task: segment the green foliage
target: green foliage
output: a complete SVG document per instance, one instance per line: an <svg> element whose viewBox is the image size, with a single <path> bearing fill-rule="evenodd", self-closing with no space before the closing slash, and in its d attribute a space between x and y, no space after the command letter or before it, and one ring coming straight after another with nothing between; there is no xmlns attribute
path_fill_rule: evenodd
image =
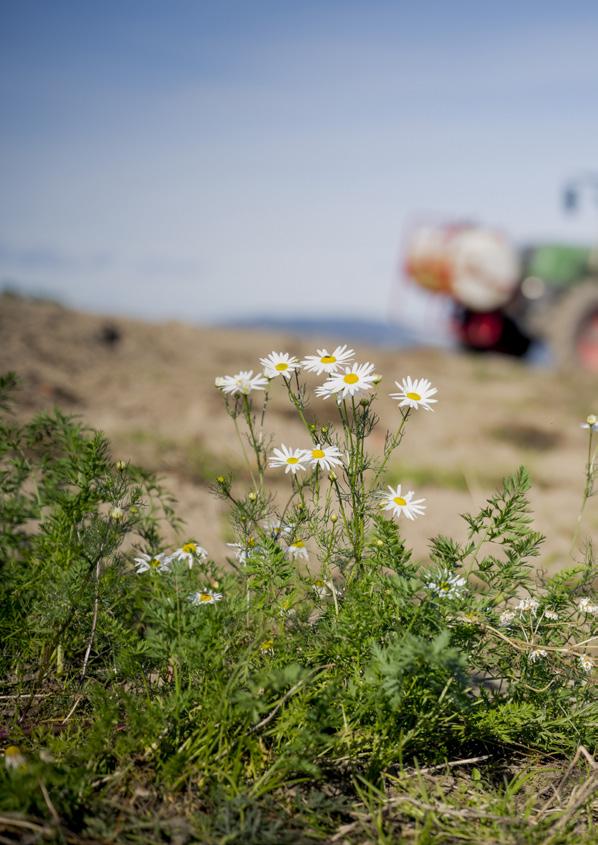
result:
<svg viewBox="0 0 598 845"><path fill-rule="evenodd" d="M230 477L218 478L218 493L230 502L238 546L228 565L219 566L193 542L167 557L161 529L167 523L179 529L171 499L152 475L112 457L106 437L55 411L20 425L8 412L0 424L0 625L4 745L19 747L0 770L0 809L100 836L106 807L158 790L192 803L194 816L186 835L208 842L320 841L338 827L356 800L361 800L382 837L386 778L412 763L437 765L451 757L507 757L517 749L567 755L580 746L595 750L598 709L586 648L596 637L596 569L590 548L584 563L547 579L535 574L529 561L540 553L542 537L532 530L526 494L530 481L522 468L476 513L464 517L468 533L463 543L442 536L431 540L429 563L414 562L396 522L381 515L378 483L394 449L402 441L406 412L379 460L367 455L364 442L377 423L370 402L341 407L339 433L304 419L308 393L299 383L288 394L314 443L339 444L349 457L336 471L293 480L290 498L282 506L270 497L264 483L268 452L258 412L245 394L228 403L230 415L245 421L256 458L251 489L238 493ZM14 378L0 379L0 402L7 411ZM336 793L317 797L306 784L337 783ZM159 841L164 832L159 826L151 833L131 833L131 841ZM305 543L318 558L315 572L304 558Z"/></svg>

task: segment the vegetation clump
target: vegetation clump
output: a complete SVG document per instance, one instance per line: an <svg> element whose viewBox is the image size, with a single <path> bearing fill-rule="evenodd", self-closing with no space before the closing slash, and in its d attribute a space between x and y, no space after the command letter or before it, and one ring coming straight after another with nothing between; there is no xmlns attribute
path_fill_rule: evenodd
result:
<svg viewBox="0 0 598 845"><path fill-rule="evenodd" d="M275 351L260 361L264 372L245 371L216 379L247 463L247 483L222 474L213 480L215 493L229 501L236 538L227 561L215 561L197 539L182 536L173 501L151 474L111 456L107 439L56 410L19 425L9 414L13 375L0 382L4 415L0 428L0 622L4 766L0 770L0 823L12 841L175 842L575 842L595 836L597 698L593 678L597 620L596 565L590 545L583 559L548 579L533 565L544 539L533 530L526 495L530 479L522 467L474 514L465 514L466 539L432 538L429 562L414 562L400 531L401 521L425 518L426 501L401 483L384 486L385 472L412 419L436 405L437 390L425 379L404 378L396 383L397 422L378 455L367 447L379 424L374 399L382 379L371 363L358 364L345 345L303 359ZM275 446L266 426L269 393L284 390L305 431L302 443ZM582 511L595 488L594 418L588 418L589 450ZM311 408L318 399L336 404L337 422L320 425ZM282 500L268 492L270 472L288 476L288 495ZM180 532L177 550L164 543L165 526ZM325 377L313 392L312 375Z"/></svg>

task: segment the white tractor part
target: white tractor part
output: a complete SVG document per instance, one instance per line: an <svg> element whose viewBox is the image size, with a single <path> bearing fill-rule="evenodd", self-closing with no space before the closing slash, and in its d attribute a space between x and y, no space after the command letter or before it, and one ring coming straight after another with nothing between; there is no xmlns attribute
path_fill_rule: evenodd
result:
<svg viewBox="0 0 598 845"><path fill-rule="evenodd" d="M502 234L493 230L474 227L469 225L454 226L422 226L414 231L408 243L406 262L406 271L419 285L433 291L448 294L465 307L474 311L492 311L505 305L514 293L520 279L521 265L517 252Z"/></svg>

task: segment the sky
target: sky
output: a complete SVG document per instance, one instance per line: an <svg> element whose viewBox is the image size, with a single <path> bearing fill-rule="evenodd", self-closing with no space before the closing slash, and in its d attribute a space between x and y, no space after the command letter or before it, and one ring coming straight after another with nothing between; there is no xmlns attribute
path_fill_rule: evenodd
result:
<svg viewBox="0 0 598 845"><path fill-rule="evenodd" d="M503 2L367 0L250 0L51 0L1 0L0 15L0 285L53 296L75 306L111 313L205 322L265 314L283 317L388 316L405 232L414 221L469 219L498 227L519 242L556 238L587 242L598 234L598 210L589 195L577 215L565 216L559 197L564 184L580 172L598 170L598 6L594 0Z"/></svg>

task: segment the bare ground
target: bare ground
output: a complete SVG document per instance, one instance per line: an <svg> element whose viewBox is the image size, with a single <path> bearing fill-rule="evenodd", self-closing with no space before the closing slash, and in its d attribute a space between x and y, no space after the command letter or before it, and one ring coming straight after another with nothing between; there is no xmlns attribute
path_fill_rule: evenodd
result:
<svg viewBox="0 0 598 845"><path fill-rule="evenodd" d="M224 468L238 469L239 484L248 484L232 423L223 410L221 394L213 387L215 376L259 367L258 359L275 348L301 356L333 342L331 338L306 339L282 334L193 326L175 322L157 323L80 313L53 303L0 296L0 370L16 370L23 382L16 408L19 416L56 405L106 433L112 441L115 457L133 460L159 472L180 503L179 513L186 521L185 536L194 537L219 558L225 557L225 541L231 539L224 506L209 490L214 479ZM525 463L534 483L531 499L537 527L547 538L541 565L549 571L571 563L571 542L581 503L588 437L578 426L589 412L598 412L596 376L529 367L516 361L495 357L468 356L435 349L396 350L359 347L357 359L373 361L384 379L379 389L381 425L372 438L374 448L381 449L385 428L397 425L396 403L386 397L396 378L427 376L440 390L436 413L415 413L391 471L393 480L403 481L428 501L427 517L402 526L418 557L426 559L428 538L440 532L462 538L465 526L458 514L477 509L503 477ZM275 444L306 445L304 432L289 412L281 384L275 386L270 425ZM598 508L592 499L586 509L580 537L598 537ZM333 404L314 399L311 409L318 418L335 413ZM280 476L272 469L271 480L279 484ZM119 338L110 343L110 331Z"/></svg>

